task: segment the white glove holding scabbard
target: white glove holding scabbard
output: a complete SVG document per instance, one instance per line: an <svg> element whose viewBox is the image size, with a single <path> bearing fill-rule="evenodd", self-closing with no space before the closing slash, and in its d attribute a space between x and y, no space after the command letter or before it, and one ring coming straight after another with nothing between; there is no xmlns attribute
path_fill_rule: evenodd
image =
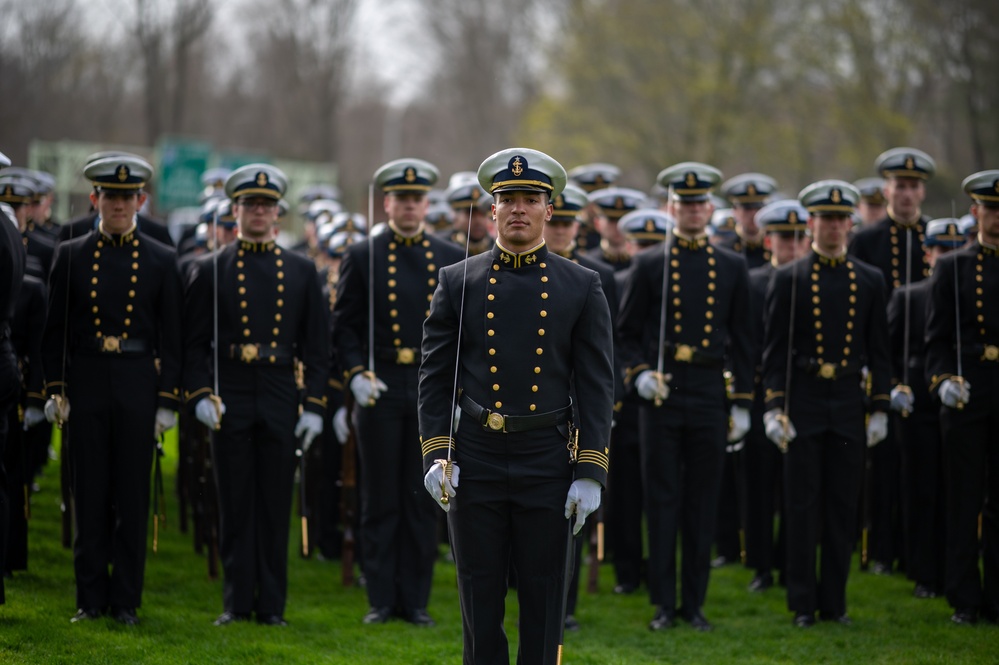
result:
<svg viewBox="0 0 999 665"><path fill-rule="evenodd" d="M659 373L651 370L645 370L638 375L635 381L635 388L639 395L644 399L652 401L658 397L660 401L664 401L668 398L670 390L668 383L672 377L668 374L660 379Z"/></svg>
<svg viewBox="0 0 999 665"><path fill-rule="evenodd" d="M445 491L450 498L456 496L456 488L459 483L459 478L460 470L457 464L452 461L449 465L452 471L450 479L447 478L444 472L444 466L438 462L431 467L425 476L424 484L427 491L444 511L448 512L451 504L442 502L442 495Z"/></svg>
<svg viewBox="0 0 999 665"><path fill-rule="evenodd" d="M967 381L950 379L946 379L941 384L938 392L941 402L945 405L951 408L958 408L958 405L966 405L970 400L970 391L971 385Z"/></svg>
<svg viewBox="0 0 999 665"><path fill-rule="evenodd" d="M349 385L357 404L362 407L367 407L374 406L376 401L387 388L386 384L380 380L372 372L362 372L355 375L350 381Z"/></svg>
<svg viewBox="0 0 999 665"><path fill-rule="evenodd" d="M569 489L565 505L565 518L570 518L575 512L576 518L573 528L573 535L578 534L583 526L587 517L599 508L601 500L601 485L596 480L585 478L574 480Z"/></svg>
<svg viewBox="0 0 999 665"><path fill-rule="evenodd" d="M783 421L783 413L781 409L772 409L764 413L764 425L767 438L782 449L796 437L796 431L790 420ZM785 432L784 421L788 425Z"/></svg>
<svg viewBox="0 0 999 665"><path fill-rule="evenodd" d="M312 443L323 431L323 418L317 414L311 412L305 411L300 416L294 431L294 436L302 440L302 449L303 453L308 451Z"/></svg>
<svg viewBox="0 0 999 665"><path fill-rule="evenodd" d="M219 402L219 410L216 409L215 404L211 398L205 397L198 402L195 407L195 412L196 418L210 429L215 430L219 429L221 415L225 414L226 408L224 403Z"/></svg>
<svg viewBox="0 0 999 665"><path fill-rule="evenodd" d="M164 432L174 427L176 423L176 415L172 410L164 408L158 408L156 412L154 430L154 438L158 440Z"/></svg>

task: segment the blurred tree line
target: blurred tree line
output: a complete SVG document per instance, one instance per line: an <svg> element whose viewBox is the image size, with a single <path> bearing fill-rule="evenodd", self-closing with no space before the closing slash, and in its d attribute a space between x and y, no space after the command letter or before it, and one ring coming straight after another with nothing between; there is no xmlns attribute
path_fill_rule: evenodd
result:
<svg viewBox="0 0 999 665"><path fill-rule="evenodd" d="M0 150L23 163L32 138L152 145L165 134L205 139L222 148L245 149L285 158L336 162L348 204L362 209L369 176L381 162L408 154L438 163L443 173L473 169L492 151L517 143L546 150L569 167L587 161L609 161L624 168L624 184L646 189L661 167L689 159L710 162L730 175L753 169L774 175L788 196L816 178L854 179L871 174L873 158L886 148L909 143L936 156L941 175L930 183L931 213L946 214L961 179L972 171L999 166L999 2L989 0L825 0L820 3L779 0L380 0L373 6L385 25L406 24L387 53L406 62L391 79L378 75L386 63L361 61L363 41L374 37L357 31L360 0L239 0L223 21L222 0L0 0ZM402 103L391 93L407 81L415 91ZM120 24L117 39L103 38L102 25Z"/></svg>

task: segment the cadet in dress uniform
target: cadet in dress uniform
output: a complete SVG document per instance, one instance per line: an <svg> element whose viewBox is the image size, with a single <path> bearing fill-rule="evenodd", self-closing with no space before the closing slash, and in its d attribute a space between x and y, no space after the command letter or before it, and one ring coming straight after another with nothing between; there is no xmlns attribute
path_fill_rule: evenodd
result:
<svg viewBox="0 0 999 665"><path fill-rule="evenodd" d="M489 213L492 201L491 196L478 184L474 173L466 172L453 175L450 186L444 195L453 212L453 226L445 236L464 250L467 244L469 257L488 251L493 245L492 221Z"/></svg>
<svg viewBox="0 0 999 665"><path fill-rule="evenodd" d="M745 438L745 533L746 565L755 573L747 588L759 593L773 586L773 569L784 570L784 536L786 525L783 506L783 457L767 438L763 428L764 391L761 385L766 292L773 275L778 268L804 256L810 249L807 225L808 211L796 200L785 200L768 204L758 211L756 221L765 232L764 240L771 257L770 262L749 271L751 308L754 318L751 331L756 345L754 349L755 388L751 412L751 427ZM774 518L777 513L781 515L778 536L774 541Z"/></svg>
<svg viewBox="0 0 999 665"><path fill-rule="evenodd" d="M647 196L640 191L626 188L609 187L589 192L589 199L597 211L595 216L596 226L601 236L600 245L585 253L589 258L609 265L616 271L624 270L631 265L631 257L627 250L626 241L618 226L619 220L626 214L643 206Z"/></svg>
<svg viewBox="0 0 999 665"><path fill-rule="evenodd" d="M614 593L629 594L638 589L644 579L642 518L644 510L644 502L639 441L639 407L643 400L632 390L620 397L621 409L616 413L606 500L607 536L612 554L616 582ZM665 211L641 208L626 214L617 225L626 238L629 253L632 257L644 249L662 243L673 221ZM628 274L627 270L615 273L619 291L623 291Z"/></svg>
<svg viewBox="0 0 999 665"><path fill-rule="evenodd" d="M59 226L52 217L52 205L54 201L56 181L52 174L42 171L35 170L31 172L37 184L35 195L32 200L29 215L33 227L46 235L54 243L58 237Z"/></svg>
<svg viewBox="0 0 999 665"><path fill-rule="evenodd" d="M591 163L578 166L568 171L567 175L568 181L578 186L588 193L613 186L620 175L620 169L613 165L605 163ZM576 244L582 252L588 252L598 247L601 241L602 235L597 226L598 206L589 203L580 215L580 229L577 235Z"/></svg>
<svg viewBox="0 0 999 665"><path fill-rule="evenodd" d="M883 152L875 161L876 170L886 179L884 190L888 214L873 225L861 228L849 243L850 254L880 270L885 280L889 297L896 288L923 280L930 272L922 247L927 219L921 215L921 204L925 197L925 182L935 174L935 163L929 155L913 148L901 147ZM901 552L900 477L901 459L895 437L889 437L883 444L870 451L869 485L871 514L869 549L872 573L891 574L895 560Z"/></svg>
<svg viewBox="0 0 999 665"><path fill-rule="evenodd" d="M857 208L857 215L861 218L862 227L871 226L886 218L887 212L887 201L884 194L884 190L886 183L885 179L880 177L871 177L858 180L853 183L854 187L859 191L860 197Z"/></svg>
<svg viewBox="0 0 999 665"><path fill-rule="evenodd" d="M726 207L715 209L708 227L709 239L711 244L729 248L737 239L737 224L733 209Z"/></svg>
<svg viewBox="0 0 999 665"><path fill-rule="evenodd" d="M933 598L942 592L944 579L945 529L944 461L941 440L939 403L930 394L925 378L926 360L925 356L926 306L932 281L923 280L897 288L892 294L887 311L891 341L893 374L891 398L893 432L901 455L902 505L905 538L904 549L907 576L916 582L914 597ZM957 219L938 219L926 224L924 247L931 270L940 256L965 244Z"/></svg>
<svg viewBox="0 0 999 665"><path fill-rule="evenodd" d="M156 438L175 424L174 412L180 406L181 348L180 330L181 288L174 250L137 231L136 213L146 199L143 189L153 169L138 156L124 154L90 162L83 173L95 186L90 198L100 218L96 229L59 245L51 273L49 305L43 344L43 360L49 398L44 411L50 422L61 423L73 441L69 451L76 521L74 557L78 609L73 621L97 618L109 608L117 621L129 625L139 622L135 610L141 605L150 491L150 474Z"/></svg>
<svg viewBox="0 0 999 665"><path fill-rule="evenodd" d="M389 219L386 230L373 236L369 242L349 246L341 263L337 302L333 311L333 344L347 384L356 399L353 416L359 441L362 550L370 609L363 622L384 623L396 612L412 624L428 626L434 623L427 611L437 544L435 504L422 494L420 458L413 444L418 438L417 395L422 329L437 282L437 270L463 259L464 249L426 232L423 220L428 205L427 193L439 177L435 166L419 159L400 159L381 166L374 175L375 184L384 194L384 209ZM371 316L374 322L373 332L368 329Z"/></svg>
<svg viewBox="0 0 999 665"><path fill-rule="evenodd" d="M813 239L811 253L775 271L766 298L766 323L763 362L763 385L766 390L764 424L768 439L788 449L784 461L785 515L788 546L785 577L788 607L794 614L794 625L805 628L814 625L816 610L820 619L847 623L846 584L853 547L863 469L865 438L865 395L860 380L861 368L867 366L872 384L871 415L866 430L866 445L874 446L886 437L890 382L890 364L884 281L878 270L846 254L847 237L859 192L847 182L826 179L807 186L798 197L810 214L808 225ZM817 547L821 547L821 572L816 576Z"/></svg>
<svg viewBox="0 0 999 665"><path fill-rule="evenodd" d="M18 167L8 167L0 171L0 201L9 204L14 211L16 220L27 256L26 273L47 283L54 253L54 245L46 234L34 228L30 220L31 204L38 185L30 170Z"/></svg>
<svg viewBox="0 0 999 665"><path fill-rule="evenodd" d="M730 251L710 245L704 232L713 211L708 192L721 181L721 172L709 165L686 161L663 170L657 180L672 191L671 211L677 226L668 247L655 247L636 255L623 290L618 324L626 381L645 401L640 410L640 438L649 538L649 582L651 603L657 608L649 629L658 630L672 626L678 613L700 631L712 629L702 610L707 590L718 495L728 424L723 366L728 344L736 379L731 412L734 425L727 438L738 442L749 428L749 411L753 378L750 336L730 334L733 326L749 321L748 278L744 258ZM682 532L682 604L676 608L676 538ZM663 305L666 309L666 330L659 330ZM662 375L658 369L658 358L663 357Z"/></svg>
<svg viewBox="0 0 999 665"><path fill-rule="evenodd" d="M298 442L305 450L322 431L329 358L328 317L315 267L307 258L278 246L273 238L279 202L288 185L284 173L268 164L250 164L232 172L224 188L233 203L240 235L236 242L198 260L190 273L185 296L186 320L185 395L197 418L214 432L212 451L220 508L220 556L224 570L223 612L215 621L216 626L246 619L254 612L259 623L283 626L287 592L287 559L290 516ZM304 365L304 397L297 388L294 365L297 359ZM213 321L218 320L217 366L213 357Z"/></svg>
<svg viewBox="0 0 999 665"><path fill-rule="evenodd" d="M440 280L424 330L422 367L420 373L420 427L426 488L448 513L458 575L466 664L489 665L510 662L503 624L509 560L517 571L520 606L518 662L555 664L558 660L568 527L578 532L588 515L599 507L601 487L606 481L613 402L612 327L599 275L550 252L541 234L567 179L561 166L546 154L524 148L511 148L492 155L478 168L479 181L494 197L493 214L499 234L494 250L440 271ZM453 437L452 411L456 399L462 411ZM441 501L442 489L455 496L448 504ZM565 522L575 511L576 519L570 526Z"/></svg>
<svg viewBox="0 0 999 665"><path fill-rule="evenodd" d="M943 405L941 413L947 491L945 592L956 623L975 623L980 616L992 622L999 621L999 399L999 309L994 305L999 299L999 169L971 174L961 185L974 201L971 210L979 225L977 242L940 258L934 268L927 307L926 360L930 393L936 393ZM979 550L983 560L984 580L979 574ZM977 535L979 512L981 516L981 543Z"/></svg>
<svg viewBox="0 0 999 665"><path fill-rule="evenodd" d="M5 414L18 399L19 385L19 372L10 334L10 324L19 295L25 270L26 255L14 218L8 219L5 211L0 210L0 414ZM9 507L8 494L16 488L9 488L4 467L0 463L0 571L5 569L4 558L6 550L7 519ZM0 415L0 459L7 444L9 427L17 427L17 422L11 423L5 416ZM5 603L4 577L0 576L0 605ZM9 166L10 160L0 152L0 167Z"/></svg>
<svg viewBox="0 0 999 665"><path fill-rule="evenodd" d="M722 195L732 203L732 213L737 223L736 236L724 246L746 256L747 266L751 270L770 261L770 253L763 243L764 229L755 220L758 210L766 204L769 198L777 190L777 182L772 178L760 173L744 173L727 180L721 187Z"/></svg>

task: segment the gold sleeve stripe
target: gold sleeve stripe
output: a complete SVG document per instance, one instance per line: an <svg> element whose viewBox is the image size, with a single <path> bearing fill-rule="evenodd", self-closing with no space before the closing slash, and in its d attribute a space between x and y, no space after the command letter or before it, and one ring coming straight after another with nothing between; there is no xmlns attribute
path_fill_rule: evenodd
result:
<svg viewBox="0 0 999 665"><path fill-rule="evenodd" d="M316 404L324 408L327 406L327 397L318 398L312 397L306 397L306 401Z"/></svg>
<svg viewBox="0 0 999 665"><path fill-rule="evenodd" d="M365 370L364 366L356 366L344 372L344 382L346 383L356 374Z"/></svg>
<svg viewBox="0 0 999 665"><path fill-rule="evenodd" d="M601 452L589 450L583 450L579 452L578 462L594 464L606 470L608 469L609 463L608 456Z"/></svg>
<svg viewBox="0 0 999 665"><path fill-rule="evenodd" d="M158 396L178 401L179 403L180 399L179 396L172 393L165 392L163 391L158 392Z"/></svg>
<svg viewBox="0 0 999 665"><path fill-rule="evenodd" d="M742 399L753 400L753 393L734 393L731 395L732 399Z"/></svg>
<svg viewBox="0 0 999 665"><path fill-rule="evenodd" d="M45 395L41 393L33 392L28 392L27 395L28 398L34 398L45 399Z"/></svg>
<svg viewBox="0 0 999 665"><path fill-rule="evenodd" d="M337 380L333 379L328 379L328 387L338 390L343 390L343 383Z"/></svg>
<svg viewBox="0 0 999 665"><path fill-rule="evenodd" d="M890 396L886 394L873 395L872 400L877 400L890 401Z"/></svg>
<svg viewBox="0 0 999 665"><path fill-rule="evenodd" d="M422 442L422 455L426 456L434 451L444 449L453 446L453 440L447 436L436 436Z"/></svg>
<svg viewBox="0 0 999 665"><path fill-rule="evenodd" d="M932 378L929 388L930 391L935 390L938 386L941 383L945 380L952 378L954 376L948 373L937 376L935 374Z"/></svg>
<svg viewBox="0 0 999 665"><path fill-rule="evenodd" d="M629 381L637 374L645 370L650 369L650 365L644 363L638 365L635 367L626 369L625 380Z"/></svg>
<svg viewBox="0 0 999 665"><path fill-rule="evenodd" d="M208 387L204 387L193 392L185 392L185 401L188 402L194 398L199 396L205 393L212 394L212 388Z"/></svg>
<svg viewBox="0 0 999 665"><path fill-rule="evenodd" d="M67 387L68 385L65 381L61 381L46 382L46 389L54 387Z"/></svg>

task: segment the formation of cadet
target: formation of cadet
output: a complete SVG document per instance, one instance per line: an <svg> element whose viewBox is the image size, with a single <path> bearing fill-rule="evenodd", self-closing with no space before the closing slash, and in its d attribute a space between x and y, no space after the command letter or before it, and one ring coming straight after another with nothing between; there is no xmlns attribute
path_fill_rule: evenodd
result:
<svg viewBox="0 0 999 665"><path fill-rule="evenodd" d="M52 219L53 177L2 161L0 259L0 516L0 562L5 573L27 569L31 486L47 460L52 425L62 429L66 545L73 536L77 622L108 615L127 625L139 622L150 503L150 476L162 433L180 419L178 486L183 525L192 516L196 550L221 563L223 599L218 625L247 620L283 626L288 594L287 559L297 473L303 556L342 560L343 584L363 584L370 606L365 625L400 618L417 626L434 626L428 607L439 538L436 504L444 508L458 576L466 662L507 662L503 597L515 579L521 606L519 654L527 662L555 662L564 629L585 629L575 618L580 580L595 591L600 552L613 564L616 594L648 590L654 632L683 620L699 631L713 629L704 612L711 566L742 562L751 593L784 586L794 626L806 628L820 619L848 624L846 584L853 553L875 574L906 573L918 598L946 597L955 623L999 620L999 518L994 505L999 475L999 320L993 307L999 276L999 171L976 172L961 185L972 201L970 217L929 220L921 209L936 164L925 152L906 147L886 151L874 161L877 178L819 181L784 201L773 178L752 171L728 179L707 163L683 162L662 170L651 193L620 186L620 168L595 162L565 172L555 159L526 147L501 151L437 189L437 167L420 159L396 159L375 171L385 223L346 211L334 186L304 187L297 201L306 234L287 250L276 242L289 182L267 163L205 172L200 222L171 236L165 224L141 212L153 168L136 155L112 151L89 156L82 173L93 185L91 212L61 224Z"/></svg>

